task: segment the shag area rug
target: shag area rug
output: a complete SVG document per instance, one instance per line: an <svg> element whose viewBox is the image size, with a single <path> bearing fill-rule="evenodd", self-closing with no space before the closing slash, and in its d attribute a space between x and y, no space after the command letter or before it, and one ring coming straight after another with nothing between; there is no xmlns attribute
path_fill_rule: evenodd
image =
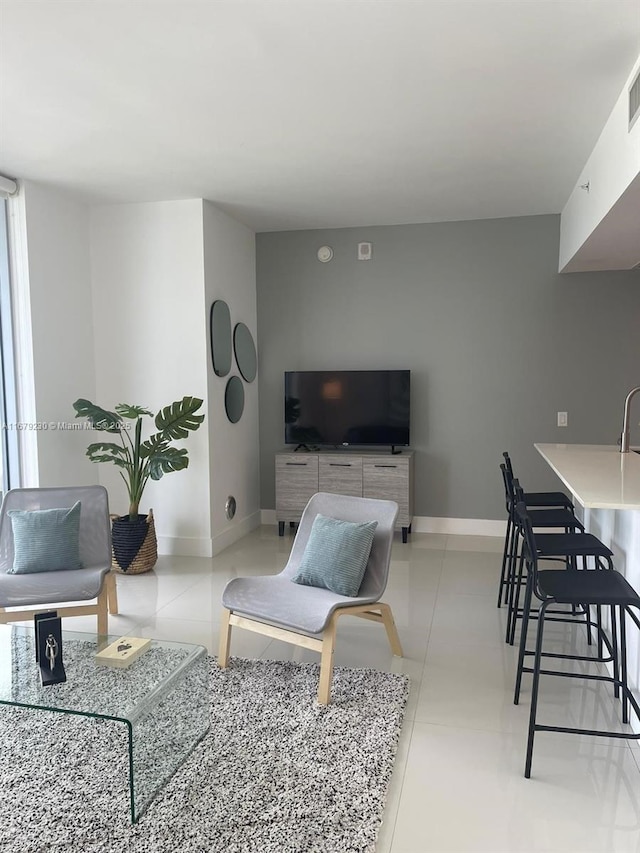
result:
<svg viewBox="0 0 640 853"><path fill-rule="evenodd" d="M225 853L373 853L378 834L409 689L408 677L366 669L335 668L331 705L322 708L315 700L319 670L315 664L233 659L229 669L220 671L211 657L211 731L158 794L135 826L129 823L127 745L125 725L61 714L0 706L0 849L3 853Z"/></svg>

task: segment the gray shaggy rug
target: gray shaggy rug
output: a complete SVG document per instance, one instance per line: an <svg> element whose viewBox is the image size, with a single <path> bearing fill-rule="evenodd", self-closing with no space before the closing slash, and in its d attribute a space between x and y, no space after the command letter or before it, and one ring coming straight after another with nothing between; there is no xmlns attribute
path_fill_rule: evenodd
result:
<svg viewBox="0 0 640 853"><path fill-rule="evenodd" d="M373 853L409 690L408 677L367 669L335 668L331 705L322 708L315 701L318 677L317 665L232 658L230 668L221 672L211 657L211 729L133 827L129 822L127 744L124 724L0 705L0 850L4 853L239 853Z"/></svg>

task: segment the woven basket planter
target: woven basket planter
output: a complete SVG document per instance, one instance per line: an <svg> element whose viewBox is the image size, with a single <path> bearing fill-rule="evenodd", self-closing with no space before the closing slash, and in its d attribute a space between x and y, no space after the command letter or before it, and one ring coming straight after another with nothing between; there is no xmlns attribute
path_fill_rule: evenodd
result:
<svg viewBox="0 0 640 853"><path fill-rule="evenodd" d="M148 515L138 515L134 522L130 522L128 515L123 516L111 515L112 525L112 569L123 574L139 574L151 570L157 561L157 543L153 513L151 509Z"/></svg>

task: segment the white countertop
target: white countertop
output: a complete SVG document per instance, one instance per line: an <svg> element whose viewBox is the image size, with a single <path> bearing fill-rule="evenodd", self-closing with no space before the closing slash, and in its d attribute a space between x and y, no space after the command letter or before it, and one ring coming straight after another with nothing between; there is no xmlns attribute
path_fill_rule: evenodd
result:
<svg viewBox="0 0 640 853"><path fill-rule="evenodd" d="M617 446L598 445L534 444L537 450L575 497L580 504L587 508L599 508L640 510L640 455L632 451L623 455Z"/></svg>

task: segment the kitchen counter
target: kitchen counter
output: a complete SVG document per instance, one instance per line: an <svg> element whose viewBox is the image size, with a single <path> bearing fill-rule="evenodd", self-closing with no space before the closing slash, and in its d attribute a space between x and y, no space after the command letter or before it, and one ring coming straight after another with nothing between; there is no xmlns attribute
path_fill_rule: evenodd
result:
<svg viewBox="0 0 640 853"><path fill-rule="evenodd" d="M535 444L536 449L583 507L619 510L640 510L640 455L632 451L624 454L620 453L618 446L599 445Z"/></svg>
<svg viewBox="0 0 640 853"><path fill-rule="evenodd" d="M640 592L640 455L633 451L621 455L618 446L592 445L536 444L536 449L573 495L576 502L576 514L581 517L587 531L595 535L613 551L614 567L623 574L634 589ZM628 619L629 632L627 642L629 685L636 694L640 693L640 635ZM632 714L632 729L640 735L640 726Z"/></svg>

